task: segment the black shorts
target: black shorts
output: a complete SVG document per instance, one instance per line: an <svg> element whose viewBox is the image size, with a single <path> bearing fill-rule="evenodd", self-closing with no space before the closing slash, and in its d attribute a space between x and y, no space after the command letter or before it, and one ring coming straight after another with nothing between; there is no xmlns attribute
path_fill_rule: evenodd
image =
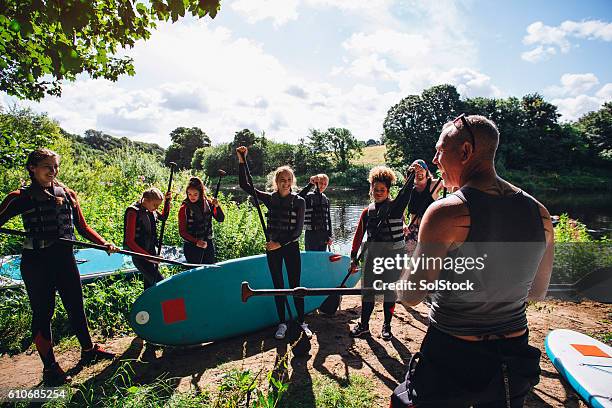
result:
<svg viewBox="0 0 612 408"><path fill-rule="evenodd" d="M430 326L421 346L416 363L411 365L406 376L406 381L396 388L391 398L391 407L466 407L473 406L478 408L491 407L507 407L509 402L511 407L522 407L524 399L531 388L539 382L540 369L539 364L541 352L528 344L528 333L518 337L506 339L481 341L468 341L459 339Z"/></svg>

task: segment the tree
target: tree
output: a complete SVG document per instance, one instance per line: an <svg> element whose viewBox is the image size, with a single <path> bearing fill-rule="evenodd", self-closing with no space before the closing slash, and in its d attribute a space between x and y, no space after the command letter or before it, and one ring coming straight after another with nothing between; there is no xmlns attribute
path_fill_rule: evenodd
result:
<svg viewBox="0 0 612 408"><path fill-rule="evenodd" d="M359 142L351 133L348 129L342 128L329 128L325 134L332 154L334 158L334 163L337 170L342 171L346 170L350 164L350 159L357 157L362 154L362 148Z"/></svg>
<svg viewBox="0 0 612 408"><path fill-rule="evenodd" d="M591 148L599 155L605 157L612 158L612 101L604 104L600 110L586 114L578 120L577 125L584 134Z"/></svg>
<svg viewBox="0 0 612 408"><path fill-rule="evenodd" d="M130 0L77 0L55 1L29 0L0 0L0 82L0 90L20 98L39 100L46 95L61 95L63 80L73 81L79 73L86 72L94 78L103 78L115 81L122 74L135 75L133 61L129 56L116 57L117 50L132 48L137 40L147 40L158 22L171 20L175 22L187 13L201 18L207 15L214 19L220 7L220 0L156 0L137 2Z"/></svg>
<svg viewBox="0 0 612 408"><path fill-rule="evenodd" d="M297 146L287 143L279 143L268 141L264 152L264 173L268 173L281 166L286 165L294 167L295 151Z"/></svg>
<svg viewBox="0 0 612 408"><path fill-rule="evenodd" d="M383 124L384 136L384 141L387 146L386 160L396 167L406 166L416 159L432 160L435 150L435 144L444 123L456 116L458 112L462 110L462 105L455 87L451 85L438 85L423 91L421 95L410 95L403 99L389 110Z"/></svg>
<svg viewBox="0 0 612 408"><path fill-rule="evenodd" d="M29 108L20 108L14 105L5 113L0 107L0 165L6 168L15 168L23 165L30 151L48 145L60 137L60 129L59 125L45 114L39 114L35 113Z"/></svg>
<svg viewBox="0 0 612 408"><path fill-rule="evenodd" d="M171 162L175 162L179 168L184 169L191 168L192 161L195 151L199 148L211 146L210 138L198 127L187 128L183 127L178 127L170 133L172 143L166 151L165 163L167 166Z"/></svg>
<svg viewBox="0 0 612 408"><path fill-rule="evenodd" d="M243 129L243 130L236 132L232 143L233 153L235 156L235 149L240 146L246 146L248 149L248 155L249 169L253 175L264 175L264 153L267 142L264 135L257 137L250 129Z"/></svg>

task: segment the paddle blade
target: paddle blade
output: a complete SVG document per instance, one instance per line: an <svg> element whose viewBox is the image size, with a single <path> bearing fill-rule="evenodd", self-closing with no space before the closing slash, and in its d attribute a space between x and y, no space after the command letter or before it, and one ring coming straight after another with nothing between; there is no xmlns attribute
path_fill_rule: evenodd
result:
<svg viewBox="0 0 612 408"><path fill-rule="evenodd" d="M336 254L334 254L329 256L329 261L332 262L336 262L341 260L342 259L342 255Z"/></svg>
<svg viewBox="0 0 612 408"><path fill-rule="evenodd" d="M339 307L341 299L340 295L330 295L323 301L319 308L321 312L327 315L334 315L337 311Z"/></svg>

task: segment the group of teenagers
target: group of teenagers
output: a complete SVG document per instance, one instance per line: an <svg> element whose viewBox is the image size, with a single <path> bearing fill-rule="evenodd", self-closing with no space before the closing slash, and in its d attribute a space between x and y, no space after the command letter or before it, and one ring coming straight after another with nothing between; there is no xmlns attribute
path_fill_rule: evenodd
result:
<svg viewBox="0 0 612 408"><path fill-rule="evenodd" d="M420 349L410 361L405 381L398 386L391 397L391 407L521 407L530 388L539 381L539 350L528 344L526 301L544 298L552 269L554 235L550 215L544 206L520 189L500 178L495 171L494 160L499 141L499 133L495 124L484 116L463 115L445 124L436 143L433 163L439 170L440 178L435 180L424 160L417 160L410 165L401 189L395 198L390 197L391 186L397 181L393 170L385 166L374 167L368 175L371 203L362 212L355 232L351 253L351 269L356 272L362 263L362 286L370 287L374 277L371 271L373 252L366 250L363 261L360 253L363 239L393 253L407 253L415 257L459 257L463 244L529 242L533 250L522 255L521 262L514 264L506 259L489 259L483 273L488 276L504 274L503 285L512 284L515 296L502 302L495 302L495 296L509 289L491 279L490 287L482 288L492 296L471 299L469 294L458 297L447 291L433 292L420 289L384 294L384 321L381 338L392 340L391 322L397 302L409 308L427 299L430 323ZM115 356L92 342L87 326L79 274L71 246L58 242L57 237L73 239L75 227L84 238L106 246L109 253L119 250L87 225L74 192L57 180L60 157L50 149L39 149L29 155L26 165L31 181L29 185L9 194L0 206L0 227L11 217L21 214L26 232L30 234L23 244L21 271L32 309L32 337L43 363L43 381L52 386L70 381L55 359L50 326L55 304L55 292L59 293L82 348L83 364ZM237 147L240 187L267 207L267 241L265 247L273 287L284 288L283 262L286 268L289 288L300 286L301 264L299 241L304 229L306 251L326 251L332 243L332 224L329 198L324 194L330 179L324 174L312 176L308 185L297 192L295 174L289 166L281 166L272 173L272 192L257 190L252 184L247 164L248 148ZM208 197L202 181L194 177L189 182L178 216L179 232L184 241L184 254L189 263L212 263L216 262L212 220L223 223L224 215L217 199ZM152 187L125 211L123 244L126 249L145 254L157 254L157 221L167 219L172 196ZM412 270L383 272L387 281L452 279L452 271L440 269L435 264ZM364 294L362 298L361 319L350 331L352 337L367 337L375 298ZM133 257L134 264L143 275L146 289L162 279L156 262ZM284 296L274 296L279 322L274 337L284 339L287 329ZM294 297L298 323L309 338L313 335L304 320L304 302L302 297Z"/></svg>

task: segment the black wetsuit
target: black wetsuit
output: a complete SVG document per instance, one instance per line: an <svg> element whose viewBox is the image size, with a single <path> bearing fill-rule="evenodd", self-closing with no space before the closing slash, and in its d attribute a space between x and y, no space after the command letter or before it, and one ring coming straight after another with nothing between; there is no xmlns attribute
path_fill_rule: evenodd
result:
<svg viewBox="0 0 612 408"><path fill-rule="evenodd" d="M305 249L308 251L327 251L327 243L332 237L332 229L330 205L329 200L325 194L317 191L312 192L310 191L314 184L310 183L301 190L298 194L305 199L306 206L304 227L305 233Z"/></svg>
<svg viewBox="0 0 612 408"><path fill-rule="evenodd" d="M368 233L368 249L365 255L362 279L362 287L372 287L374 280L381 279L385 282L395 282L399 277L399 270L386 269L381 277L373 272L373 259L377 256L392 256L396 253L403 253L405 247L403 233L403 215L410 198L411 190L407 188L393 200L388 199L381 203L373 203L363 210L358 225L353 241L351 257L354 261L361 245L364 234ZM367 325L374 309L374 296L365 294L362 298L361 323ZM390 324L394 312L395 300L394 293L386 293L383 307L385 324ZM379 231L375 231L378 222L369 218L375 216L381 216L388 210L387 221L383 222Z"/></svg>
<svg viewBox="0 0 612 408"><path fill-rule="evenodd" d="M95 243L105 244L104 240L92 229L86 223L74 192L66 188L58 187L45 189L47 193L35 186L11 192L0 206L0 226L4 225L10 218L21 214L27 232L40 235L28 237L24 243L20 267L22 278L26 288L32 311L31 331L33 339L45 368L51 368L55 361L51 328L51 322L55 307L56 292L58 292L68 315L70 324L82 348L89 349L93 347L83 306L83 295L79 272L75 259L72 245L58 242L57 237L74 239L73 226L77 229L82 236Z"/></svg>
<svg viewBox="0 0 612 408"><path fill-rule="evenodd" d="M284 288L284 281L282 271L282 263L285 262L290 288L299 287L301 272L301 259L299 249L299 238L303 229L305 206L305 200L296 194L292 193L285 197L281 197L276 193L269 193L258 190L248 184L245 165L241 163L239 167L239 182L242 189L248 193L257 197L268 209L268 223L267 227L269 240L281 243L281 248L266 253L273 284L276 289ZM280 322L285 322L285 296L275 296L276 307ZM298 315L298 322L304 322L304 298L294 297L294 302Z"/></svg>

